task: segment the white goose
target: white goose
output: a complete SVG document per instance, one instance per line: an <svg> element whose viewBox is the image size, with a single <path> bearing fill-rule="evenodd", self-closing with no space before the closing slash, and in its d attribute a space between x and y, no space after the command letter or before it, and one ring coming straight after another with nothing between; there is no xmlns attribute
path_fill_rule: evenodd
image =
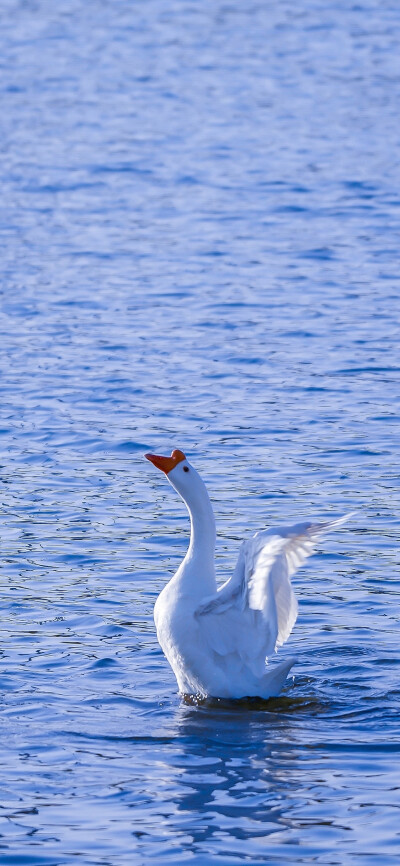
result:
<svg viewBox="0 0 400 866"><path fill-rule="evenodd" d="M278 695L295 660L291 657L268 668L266 658L288 639L297 617L297 603L289 579L313 551L315 543L322 534L341 525L349 515L333 521L318 524L306 523L259 532L241 545L235 569L231 577L218 589L216 584L214 557L216 535L214 515L205 485L199 475L180 450L174 450L170 458L146 453L146 458L167 474L168 480L186 504L191 519L191 532L189 548L177 572L162 591L155 605L154 616L158 640L175 674L180 692L184 694L234 699L250 696L267 698Z"/></svg>

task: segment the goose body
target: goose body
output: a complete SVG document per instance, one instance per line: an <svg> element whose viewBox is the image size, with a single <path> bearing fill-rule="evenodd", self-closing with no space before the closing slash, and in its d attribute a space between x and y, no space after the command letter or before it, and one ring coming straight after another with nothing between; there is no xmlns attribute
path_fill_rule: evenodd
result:
<svg viewBox="0 0 400 866"><path fill-rule="evenodd" d="M250 696L267 698L278 695L295 660L291 657L272 665L267 665L267 659L289 637L297 617L297 603L291 584L291 576L313 551L316 542L322 534L342 524L347 517L319 524L306 523L262 531L242 543L233 575L218 589L216 580L214 558L216 533L213 511L204 482L182 452L175 449L170 458L149 454L145 455L155 466L163 471L188 508L191 524L190 544L185 557L178 570L160 594L155 605L154 616L158 640L175 674L180 692L184 694L235 699Z"/></svg>

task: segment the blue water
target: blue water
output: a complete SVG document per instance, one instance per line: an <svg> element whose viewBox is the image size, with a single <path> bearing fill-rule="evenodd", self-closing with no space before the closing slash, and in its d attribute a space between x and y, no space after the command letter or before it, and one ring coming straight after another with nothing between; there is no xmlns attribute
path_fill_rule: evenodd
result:
<svg viewBox="0 0 400 866"><path fill-rule="evenodd" d="M282 0L278 3L211 0L114 0L2 0L0 35L1 316L1 535L2 541L0 719L0 863L33 866L171 864L394 864L400 860L399 593L400 270L399 265L400 168L399 153L400 9L395 0ZM185 704L157 643L152 617L154 601L184 554L188 535L187 512L165 480L141 455L148 450L166 454L175 447L185 450L209 486L217 517L219 575L230 574L242 538L269 525L357 512L347 527L326 540L294 581L300 605L299 622L281 654L299 658L281 698L270 702Z"/></svg>

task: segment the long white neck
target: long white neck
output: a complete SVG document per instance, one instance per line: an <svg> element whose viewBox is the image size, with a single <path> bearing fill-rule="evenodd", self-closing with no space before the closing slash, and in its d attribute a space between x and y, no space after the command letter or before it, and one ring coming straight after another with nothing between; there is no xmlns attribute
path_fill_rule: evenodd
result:
<svg viewBox="0 0 400 866"><path fill-rule="evenodd" d="M214 572L214 565L216 534L215 520L210 500L207 493L206 498L194 508L187 503L191 524L191 528L190 543L187 556L194 557L200 557L203 563L212 564L212 569Z"/></svg>
<svg viewBox="0 0 400 866"><path fill-rule="evenodd" d="M216 591L215 566L215 551L216 533L215 520L211 503L204 483L194 468L190 467L190 483L184 485L177 483L174 478L170 477L171 482L185 503L190 515L191 529L189 548L177 574L181 585L187 584L191 594L201 597Z"/></svg>

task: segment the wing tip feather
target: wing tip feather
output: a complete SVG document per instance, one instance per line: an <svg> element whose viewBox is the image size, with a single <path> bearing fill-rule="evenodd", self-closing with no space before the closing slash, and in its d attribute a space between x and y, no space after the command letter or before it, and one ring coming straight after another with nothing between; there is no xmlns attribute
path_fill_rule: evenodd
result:
<svg viewBox="0 0 400 866"><path fill-rule="evenodd" d="M344 524L356 514L354 510L353 512L349 512L341 516L330 521L327 521L318 525L316 527L316 531L318 531L318 526L320 527L320 532L323 533L327 531L333 530L340 527Z"/></svg>

